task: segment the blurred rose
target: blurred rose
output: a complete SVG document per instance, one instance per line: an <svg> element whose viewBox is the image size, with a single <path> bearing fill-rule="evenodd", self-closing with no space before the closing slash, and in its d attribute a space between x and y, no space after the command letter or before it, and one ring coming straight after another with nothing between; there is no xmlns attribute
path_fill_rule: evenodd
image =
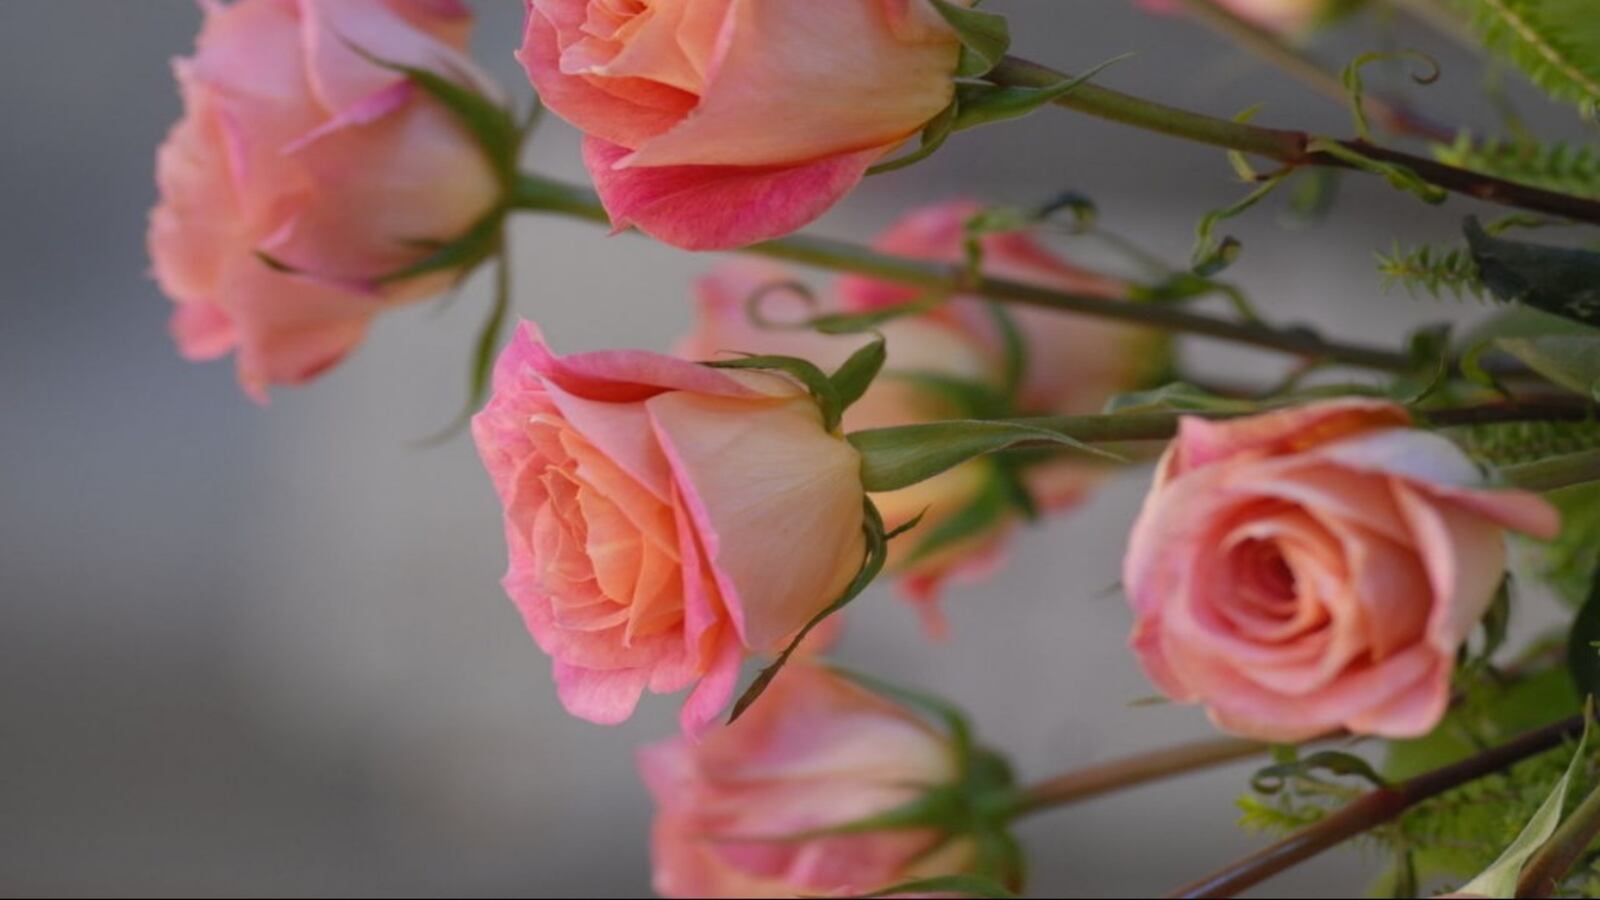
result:
<svg viewBox="0 0 1600 900"><path fill-rule="evenodd" d="M664 242L691 249L729 248L785 234L814 220L854 187L868 167L919 130L950 103L959 51L958 38L926 0L793 0L673 2L594 0L528 0L526 33L520 57L546 105L586 133L585 159L599 193L617 228L633 225Z"/></svg>
<svg viewBox="0 0 1600 900"><path fill-rule="evenodd" d="M969 841L952 841L932 828L885 830L797 839L798 835L855 822L908 804L958 778L957 760L951 743L910 713L820 667L798 662L787 667L743 718L695 743L681 737L644 749L639 756L640 770L659 808L653 828L654 888L667 897L781 897L862 894L917 878L962 874L974 861Z"/></svg>
<svg viewBox="0 0 1600 900"><path fill-rule="evenodd" d="M604 724L627 719L645 688L664 694L700 682L683 707L683 725L689 732L701 728L727 704L746 650L771 651L840 595L863 563L863 495L858 454L840 436L824 432L818 407L805 391L789 378L765 372L715 369L643 351L609 351L556 357L532 325L525 322L496 365L492 400L473 421L474 438L502 502L511 564L504 583L540 647L553 657L553 673L562 702L573 715Z"/></svg>
<svg viewBox="0 0 1600 900"><path fill-rule="evenodd" d="M733 353L779 354L804 358L830 373L874 337L868 334L826 335L807 328L784 327L821 313L838 311L836 305L809 306L793 288L794 274L780 265L744 259L722 265L698 283L696 328L675 347L681 357L712 360ZM942 635L944 623L935 603L942 583L953 577L975 579L995 568L1017 516L1005 515L967 537L911 559L924 537L978 500L994 473L993 462L979 459L902 490L871 495L891 530L925 512L920 526L890 543L889 569L901 577L901 585L917 604L932 632ZM997 365L985 346L962 331L925 315L892 319L877 328L885 339L888 356L884 371L860 400L846 411L844 425L846 432L962 417L942 395L907 376L919 372L991 385L999 383ZM771 320L763 326L751 316Z"/></svg>
<svg viewBox="0 0 1600 900"><path fill-rule="evenodd" d="M1456 654L1493 600L1505 572L1504 528L1550 538L1560 529L1557 513L1544 499L1519 491L1481 489L1478 470L1455 445L1440 435L1412 428L1405 408L1383 401L1347 399L1227 421L1187 418L1165 456L1130 540L1123 581L1138 620L1130 642L1150 677L1171 699L1205 704L1218 727L1264 740L1294 742L1341 728L1360 734L1413 738L1431 731L1445 711Z"/></svg>
<svg viewBox="0 0 1600 900"><path fill-rule="evenodd" d="M339 361L360 341L372 317L391 306L437 293L455 273L379 286L378 280L427 256L421 242L458 239L498 201L499 183L483 152L449 110L424 95L403 76L363 58L353 46L390 61L430 69L486 93L494 90L464 53L471 14L456 0L242 0L230 5L208 1L195 55L174 64L186 110L158 154L157 175L161 198L151 217L148 241L160 287L177 303L170 327L184 357L203 361L237 351L239 380L253 396L264 400L267 385L303 383ZM265 254L291 268L294 274L277 271L257 254Z"/></svg>
<svg viewBox="0 0 1600 900"><path fill-rule="evenodd" d="M1351 0L1217 0L1218 5L1242 18L1268 30L1290 36L1302 35L1335 14L1342 8L1352 5ZM1153 11L1164 13L1182 12L1184 0L1137 0L1141 5Z"/></svg>

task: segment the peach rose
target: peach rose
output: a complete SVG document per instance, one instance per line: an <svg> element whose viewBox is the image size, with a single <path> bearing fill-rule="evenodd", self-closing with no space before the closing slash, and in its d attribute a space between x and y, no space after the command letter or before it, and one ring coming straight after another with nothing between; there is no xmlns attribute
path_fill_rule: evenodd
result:
<svg viewBox="0 0 1600 900"><path fill-rule="evenodd" d="M872 164L918 131L951 102L959 41L930 3L918 0L527 0L526 35L519 56L546 105L585 133L585 160L601 198L618 229L632 225L667 243L690 249L728 249L785 234L814 220L853 188Z"/></svg>
<svg viewBox="0 0 1600 900"><path fill-rule="evenodd" d="M1301 36L1330 17L1343 5L1349 5L1347 0L1220 0L1219 5L1244 19L1270 31L1291 36ZM1141 5L1155 12L1166 13L1182 12L1182 0L1139 0Z"/></svg>
<svg viewBox="0 0 1600 900"><path fill-rule="evenodd" d="M1558 514L1543 498L1519 491L1483 489L1477 468L1452 442L1437 434L1413 429L1406 409L1382 400L1344 399L1227 421L1188 417L1160 463L1156 481L1134 528L1124 564L1124 585L1137 618L1130 644L1159 690L1178 702L1206 704L1214 722L1225 730L1270 741L1295 742L1343 727L1355 733L1401 738L1429 733L1445 712L1456 654L1493 600L1505 572L1504 529L1550 538L1559 530Z"/></svg>
<svg viewBox="0 0 1600 900"><path fill-rule="evenodd" d="M700 744L678 737L640 751L639 767L659 810L652 829L654 890L667 897L781 897L862 894L914 879L964 873L975 861L971 844L926 827L800 838L794 836L858 821L916 801L928 791L954 782L960 773L952 743L911 714L819 666L795 662L774 679L766 696L735 724L711 733Z"/></svg>
<svg viewBox="0 0 1600 900"><path fill-rule="evenodd" d="M764 327L752 319L749 300L760 292L759 313L777 323L795 323L819 313L839 311L836 307L812 308L783 286L794 281L793 273L781 266L764 261L738 260L718 267L697 284L697 317L694 330L675 347L677 354L692 359L714 359L732 352L786 355L806 359L830 372L872 339L870 335L825 335L809 329ZM890 529L924 514L918 528L891 543L888 567L920 610L932 634L943 634L945 625L936 603L942 587L949 579L974 580L989 573L1002 559L1005 540L1017 522L1016 515L1000 516L988 528L930 554L910 559L923 537L977 500L995 474L991 461L981 460L963 465L908 488L871 495ZM884 370L861 399L845 412L844 427L847 432L961 417L944 398L904 376L913 373L928 373L993 385L999 384L998 365L984 346L962 331L927 316L909 316L888 321L880 327L889 354Z"/></svg>
<svg viewBox="0 0 1600 900"><path fill-rule="evenodd" d="M788 377L764 372L716 369L642 351L605 351L557 358L531 323L524 323L496 366L492 399L472 423L475 441L502 503L510 564L504 583L540 647L553 658L553 673L562 702L572 714L601 724L629 717L643 690L668 693L699 683L684 705L682 723L691 733L707 724L729 701L746 650L772 651L839 596L862 564L865 546L859 457L847 441L824 430L818 405Z"/></svg>
<svg viewBox="0 0 1600 900"><path fill-rule="evenodd" d="M487 93L495 90L464 53L471 14L457 0L242 0L231 5L208 1L195 55L174 64L186 110L158 154L157 177L161 198L151 217L148 243L160 287L177 303L170 326L181 353L191 360L212 359L236 350L239 379L250 394L264 400L267 385L303 383L339 361L360 341L370 320L384 309L438 292L454 273L379 286L378 280L421 260L430 252L421 241L458 239L499 201L500 183L484 153L447 108L427 97L403 76L361 57L356 46L379 57L439 72ZM293 274L270 267L260 253L286 264Z"/></svg>

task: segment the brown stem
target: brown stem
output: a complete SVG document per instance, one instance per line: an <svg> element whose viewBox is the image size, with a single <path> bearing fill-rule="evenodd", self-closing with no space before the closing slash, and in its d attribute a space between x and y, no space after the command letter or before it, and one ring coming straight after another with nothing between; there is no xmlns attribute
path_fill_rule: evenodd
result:
<svg viewBox="0 0 1600 900"><path fill-rule="evenodd" d="M1024 788L1018 810L1019 815L1075 803L1121 789L1168 778L1263 754L1269 749L1268 745L1257 742L1228 738L1223 738L1186 744L1128 757L1066 773Z"/></svg>
<svg viewBox="0 0 1600 900"><path fill-rule="evenodd" d="M1055 105L1150 130L1271 159L1292 167L1313 166L1346 169L1355 168L1351 161L1311 149L1316 137L1306 132L1262 127L1204 115L1154 102L1086 82L1054 101ZM1463 169L1358 139L1331 142L1349 151L1372 160L1402 166L1435 187L1488 202L1592 224L1600 224L1600 201L1551 191ZM1009 56L986 77L996 84L1014 87L1050 87L1071 77L1046 66Z"/></svg>
<svg viewBox="0 0 1600 900"><path fill-rule="evenodd" d="M1352 837L1396 819L1408 809L1428 799L1504 769L1580 734L1583 728L1583 716L1575 716L1529 732L1475 756L1385 788L1369 791L1321 820L1284 839L1168 895L1177 898L1224 898L1233 896Z"/></svg>

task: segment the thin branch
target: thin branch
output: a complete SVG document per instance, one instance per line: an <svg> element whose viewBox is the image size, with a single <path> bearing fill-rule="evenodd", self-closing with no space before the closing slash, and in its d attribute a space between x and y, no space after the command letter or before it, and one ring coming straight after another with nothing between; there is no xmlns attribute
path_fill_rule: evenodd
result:
<svg viewBox="0 0 1600 900"><path fill-rule="evenodd" d="M1140 128L1268 158L1292 167L1311 166L1353 169L1352 161L1312 149L1317 137L1306 132L1263 127L1205 115L1150 101L1087 82L1054 101L1055 105ZM1426 183L1445 190L1487 202L1600 225L1600 201L1543 189L1440 163L1433 160L1359 140L1332 141L1343 150L1371 160L1405 167ZM1057 85L1071 76L1042 65L1009 56L986 77L1003 86L1036 88Z"/></svg>
<svg viewBox="0 0 1600 900"><path fill-rule="evenodd" d="M1252 855L1227 866L1167 896L1179 898L1224 898L1233 896L1352 837L1396 819L1417 804L1468 783L1506 769L1523 760L1557 746L1583 732L1583 716L1575 716L1522 735L1483 753L1391 786L1367 792L1321 820Z"/></svg>
<svg viewBox="0 0 1600 900"><path fill-rule="evenodd" d="M1401 374L1413 368L1406 353L1326 339L1306 329L1274 327L1259 323L1235 321L1193 312L1167 304L1130 302L1055 290L1000 278L972 277L960 265L924 261L882 254L852 243L802 235L797 235L745 247L744 252L840 272L849 272L947 294L973 294L1001 302L1115 320L1173 332L1209 337L1306 358ZM610 222L595 195L585 189L525 174L510 202L513 208L562 214L601 224Z"/></svg>
<svg viewBox="0 0 1600 900"><path fill-rule="evenodd" d="M1543 492L1590 482L1600 481L1600 450L1587 450L1504 468L1500 471L1509 481L1524 489Z"/></svg>
<svg viewBox="0 0 1600 900"><path fill-rule="evenodd" d="M1190 14L1208 27L1336 103L1347 104L1349 95L1340 77L1278 34L1244 18L1216 0L1183 0ZM1403 103L1368 92L1361 100L1366 116L1391 133L1444 143L1455 140L1455 131L1427 119Z"/></svg>
<svg viewBox="0 0 1600 900"><path fill-rule="evenodd" d="M1079 802L1114 791L1210 768L1263 754L1270 749L1268 745L1257 742L1230 738L1223 738L1191 743L1140 754L1069 772L1024 788L1017 814L1026 814Z"/></svg>

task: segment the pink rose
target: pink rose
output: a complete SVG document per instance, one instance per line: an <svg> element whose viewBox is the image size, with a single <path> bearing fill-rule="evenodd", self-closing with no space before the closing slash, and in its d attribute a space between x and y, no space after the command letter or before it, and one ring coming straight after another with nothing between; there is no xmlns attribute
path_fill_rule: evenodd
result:
<svg viewBox="0 0 1600 900"><path fill-rule="evenodd" d="M1137 618L1130 644L1159 690L1178 702L1204 703L1222 729L1266 740L1294 743L1337 729L1397 738L1429 733L1445 712L1456 653L1491 603L1505 573L1504 529L1550 538L1559 530L1558 513L1542 498L1519 491L1483 489L1477 468L1445 437L1413 428L1406 409L1382 400L1344 399L1222 422L1187 417L1159 466L1156 481L1133 530L1124 566L1124 585Z"/></svg>
<svg viewBox="0 0 1600 900"><path fill-rule="evenodd" d="M643 690L674 692L699 682L683 708L683 725L692 732L704 726L728 703L746 650L772 651L839 596L863 563L863 495L858 454L838 435L825 432L818 407L798 383L766 372L717 369L643 351L609 351L556 357L531 323L524 323L496 366L492 399L472 423L475 440L502 503L510 564L504 583L540 647L553 658L553 673L562 702L572 714L601 724L629 717Z"/></svg>
<svg viewBox="0 0 1600 900"><path fill-rule="evenodd" d="M914 716L817 665L796 662L785 669L746 716L697 743L678 737L642 750L639 755L640 770L659 808L653 830L654 889L666 897L781 897L861 894L919 878L960 874L973 865L972 845L927 828L874 831L797 839L797 835L854 822L904 805L958 778L958 766L952 743Z"/></svg>
<svg viewBox="0 0 1600 900"><path fill-rule="evenodd" d="M212 359L237 350L239 381L253 396L264 400L267 384L301 384L336 363L358 344L373 316L390 307L438 292L456 273L380 285L378 279L418 262L430 252L420 241L457 239L497 204L500 184L485 154L445 107L427 97L403 76L363 58L352 46L392 61L428 68L488 93L494 90L464 53L471 14L457 0L242 0L230 5L208 1L195 55L174 64L186 111L159 152L157 173L161 199L151 216L148 241L160 287L177 303L170 326L181 353L191 360ZM269 267L259 253L292 267L293 275Z"/></svg>
<svg viewBox="0 0 1600 900"><path fill-rule="evenodd" d="M817 314L840 311L834 305L811 309L787 285L795 275L778 264L743 259L720 266L698 283L696 327L675 347L678 355L699 360L718 358L734 352L796 356L810 361L830 372L873 338L867 334L828 336L805 328L764 327L751 318L750 299L760 293L759 313L777 324L798 322ZM951 578L973 580L989 573L1002 558L1005 539L1016 523L1016 516L1000 516L987 528L932 553L910 558L924 537L977 500L994 473L992 463L981 459L902 490L871 495L890 529L924 515L918 528L890 543L889 568L918 607L932 633L943 634L945 625L936 603L942 585ZM992 385L1000 383L998 364L983 344L942 320L923 315L890 320L880 327L889 354L884 370L863 397L846 411L843 428L848 432L960 417L944 397L904 376L913 373L928 373Z"/></svg>
<svg viewBox="0 0 1600 900"><path fill-rule="evenodd" d="M618 229L632 225L669 244L696 250L736 247L791 232L815 219L852 189L871 165L919 130L951 102L959 39L926 0L706 0L645 3L604 0L527 0L527 30L519 57L547 106L586 133L584 157L601 198Z"/></svg>
<svg viewBox="0 0 1600 900"><path fill-rule="evenodd" d="M1220 0L1219 5L1244 19L1270 31L1290 36L1303 35L1335 12L1345 0ZM1138 0L1141 6L1159 13L1180 13L1183 8L1182 0Z"/></svg>

